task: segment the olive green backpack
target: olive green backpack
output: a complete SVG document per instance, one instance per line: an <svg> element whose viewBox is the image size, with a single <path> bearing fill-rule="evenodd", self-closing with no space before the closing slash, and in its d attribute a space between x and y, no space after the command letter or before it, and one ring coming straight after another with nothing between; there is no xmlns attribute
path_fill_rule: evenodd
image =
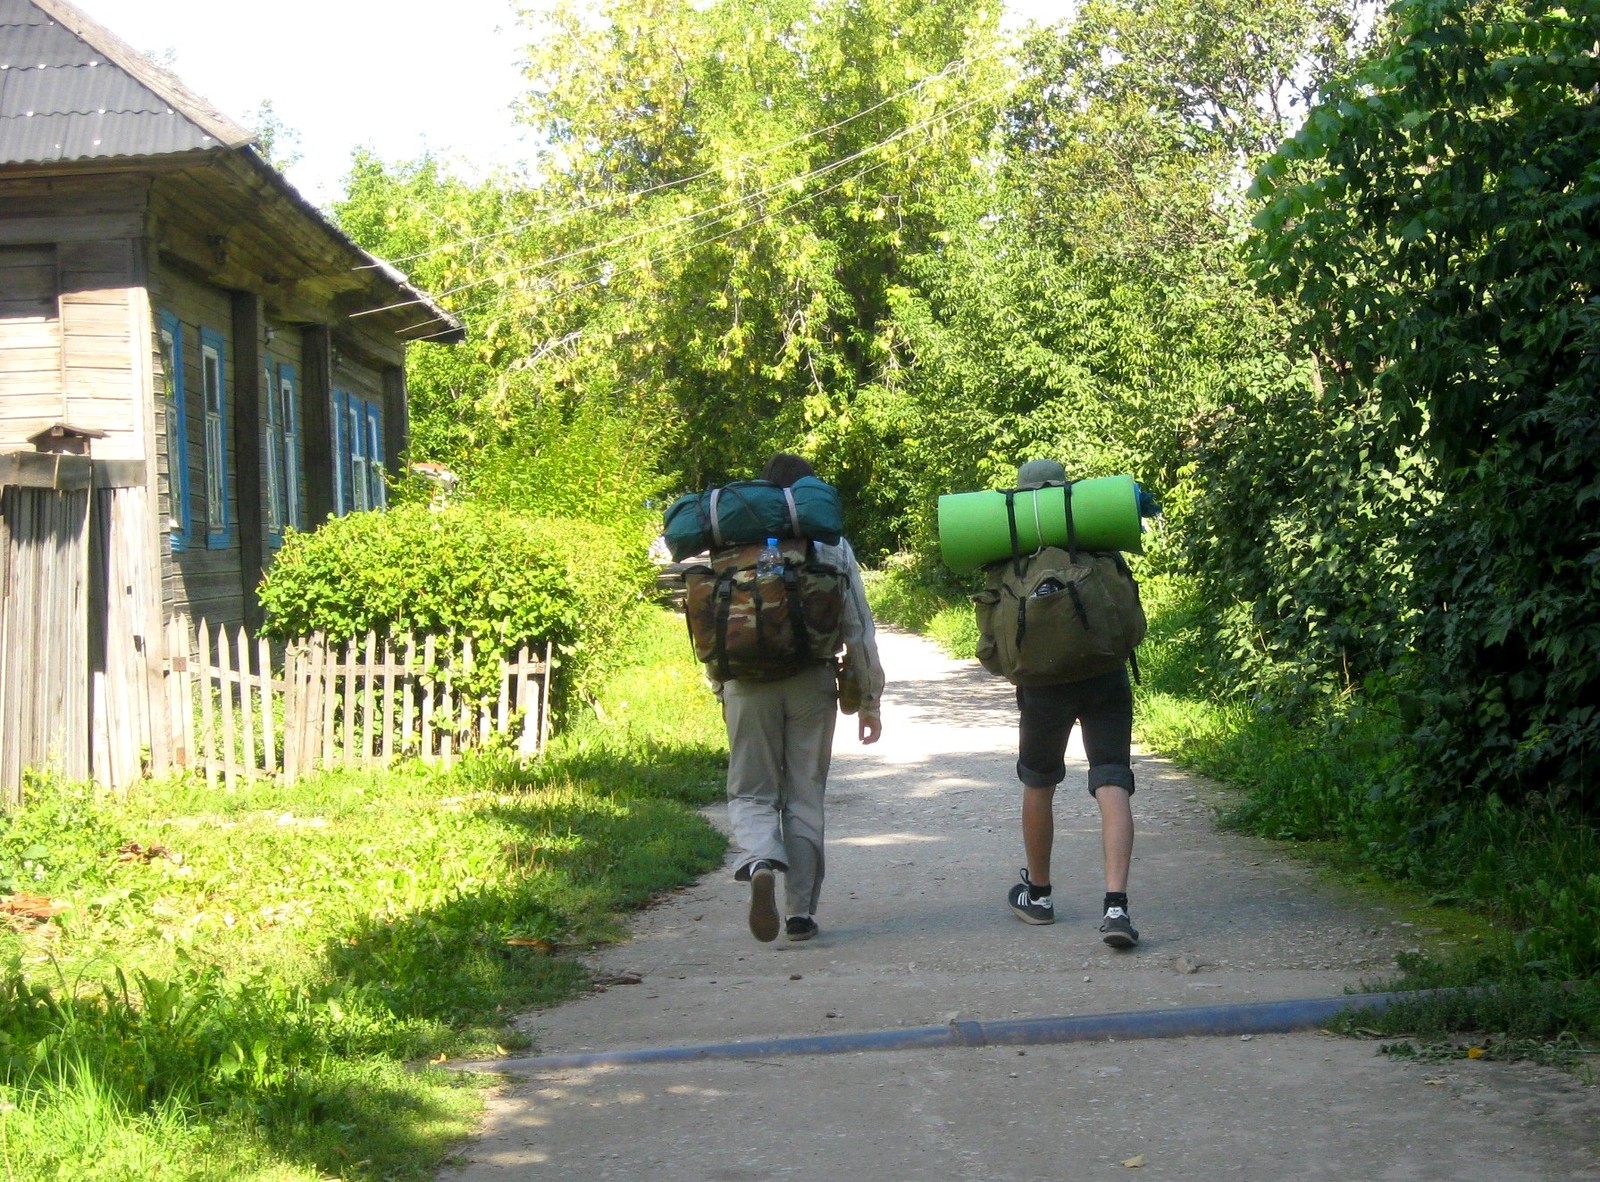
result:
<svg viewBox="0 0 1600 1182"><path fill-rule="evenodd" d="M974 596L979 634L977 656L984 668L1019 686L1050 685L1082 680L1107 673L1130 661L1137 679L1136 648L1145 636L1147 626L1136 581L1121 553L1081 550L1075 547L1069 516L1068 548L1046 547L1032 554L1016 554L1016 530L1012 527L1014 556L986 567L986 587Z"/></svg>

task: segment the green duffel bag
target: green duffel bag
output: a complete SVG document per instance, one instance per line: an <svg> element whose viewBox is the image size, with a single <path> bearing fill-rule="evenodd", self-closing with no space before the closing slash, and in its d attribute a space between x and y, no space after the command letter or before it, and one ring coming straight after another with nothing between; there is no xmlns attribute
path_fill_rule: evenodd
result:
<svg viewBox="0 0 1600 1182"><path fill-rule="evenodd" d="M786 488L761 480L740 481L698 493L685 494L672 503L664 515L664 539L674 562L705 551L761 542L768 538L803 538L836 545L842 534L842 508L837 490L817 477L805 475Z"/></svg>

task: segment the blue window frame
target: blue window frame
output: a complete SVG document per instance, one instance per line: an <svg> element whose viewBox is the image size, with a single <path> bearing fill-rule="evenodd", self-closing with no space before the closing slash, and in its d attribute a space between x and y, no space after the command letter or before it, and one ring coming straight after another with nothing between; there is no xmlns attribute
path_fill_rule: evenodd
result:
<svg viewBox="0 0 1600 1182"><path fill-rule="evenodd" d="M296 370L291 364L281 363L278 367L277 384L275 395L278 401L278 419L281 436L283 513L281 518L285 526L296 529L304 528L302 504L300 438L298 404L298 386Z"/></svg>
<svg viewBox="0 0 1600 1182"><path fill-rule="evenodd" d="M226 360L224 338L214 330L202 327L200 331L202 400L205 418L204 449L206 480L207 548L224 548L232 543L227 502L228 494L226 415Z"/></svg>
<svg viewBox="0 0 1600 1182"><path fill-rule="evenodd" d="M350 493L349 448L345 418L345 406L350 396L343 389L333 388L331 395L331 420L333 437L334 497L335 512L341 516L349 512L352 498Z"/></svg>
<svg viewBox="0 0 1600 1182"><path fill-rule="evenodd" d="M269 359L266 364L265 402L266 414L263 429L263 448L266 458L267 541L274 548L281 546L285 528L302 528L301 511L300 462L296 370L289 363L275 363Z"/></svg>
<svg viewBox="0 0 1600 1182"><path fill-rule="evenodd" d="M192 516L189 486L190 480L187 451L187 423L184 384L182 325L173 312L161 311L159 318L159 335L163 370L165 431L167 448L169 514L168 533L172 552L181 552L187 548L192 538Z"/></svg>
<svg viewBox="0 0 1600 1182"><path fill-rule="evenodd" d="M377 401L367 401L364 405L365 418L367 470L370 490L368 499L370 507L374 509L386 508L387 501L384 466L382 410Z"/></svg>
<svg viewBox="0 0 1600 1182"><path fill-rule="evenodd" d="M348 391L335 389L332 396L336 511L340 514L387 507L387 495L383 469L383 425L381 404L375 400L364 399Z"/></svg>
<svg viewBox="0 0 1600 1182"><path fill-rule="evenodd" d="M284 482L281 413L277 390L277 366L268 358L264 367L263 399L266 405L261 446L266 459L265 470L266 481L265 498L267 543L275 548L281 545L284 522Z"/></svg>

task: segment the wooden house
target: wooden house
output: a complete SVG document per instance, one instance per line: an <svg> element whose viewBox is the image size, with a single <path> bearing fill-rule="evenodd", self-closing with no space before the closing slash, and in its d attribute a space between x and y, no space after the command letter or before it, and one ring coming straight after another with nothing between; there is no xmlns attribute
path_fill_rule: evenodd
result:
<svg viewBox="0 0 1600 1182"><path fill-rule="evenodd" d="M15 796L23 767L46 764L118 787L175 758L161 681L186 654L166 652L166 623L180 612L221 626L258 624L256 589L288 527L310 529L328 516L384 504L383 472L396 469L408 441L404 351L412 340L460 341L462 326L393 268L360 249L257 154L253 136L64 0L0 0L0 793Z"/></svg>

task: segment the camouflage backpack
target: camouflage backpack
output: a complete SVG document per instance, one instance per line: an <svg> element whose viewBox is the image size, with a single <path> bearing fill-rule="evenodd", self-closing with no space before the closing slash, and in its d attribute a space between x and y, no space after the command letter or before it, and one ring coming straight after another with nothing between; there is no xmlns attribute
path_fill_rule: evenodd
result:
<svg viewBox="0 0 1600 1182"><path fill-rule="evenodd" d="M783 559L783 573L757 576L756 563L765 543L726 547L711 553L709 565L691 566L682 572L686 588L685 615L696 658L705 664L708 675L718 680L777 680L793 675L809 665L832 660L843 646L842 627L846 576L843 571L817 560L811 541L785 538L778 543Z"/></svg>

